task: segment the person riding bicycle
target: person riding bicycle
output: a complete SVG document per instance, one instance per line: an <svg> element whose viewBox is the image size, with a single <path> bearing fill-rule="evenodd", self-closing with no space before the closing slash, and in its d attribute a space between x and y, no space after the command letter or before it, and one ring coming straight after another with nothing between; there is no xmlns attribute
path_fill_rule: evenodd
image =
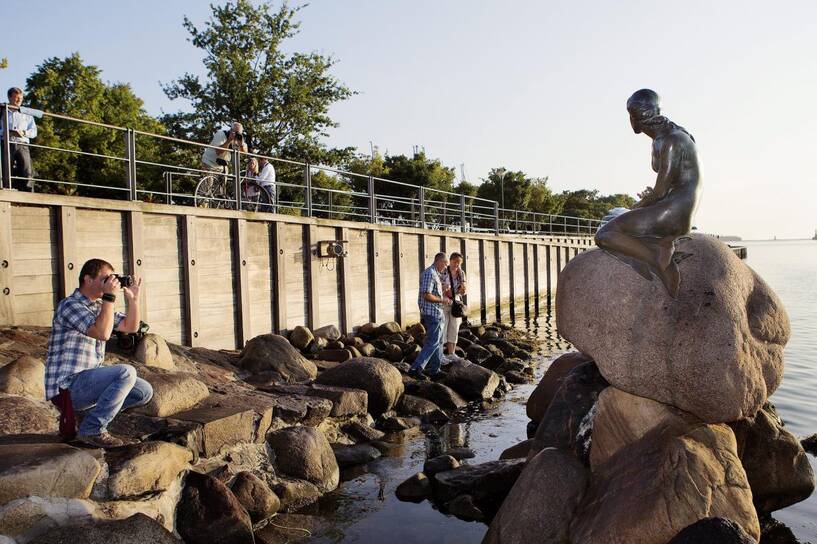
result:
<svg viewBox="0 0 817 544"><path fill-rule="evenodd" d="M232 151L238 151L246 153L248 148L244 136L243 127L241 123L235 122L230 130L219 130L215 132L209 145L202 154L202 161L204 169L225 174L229 172L229 166L232 155Z"/></svg>

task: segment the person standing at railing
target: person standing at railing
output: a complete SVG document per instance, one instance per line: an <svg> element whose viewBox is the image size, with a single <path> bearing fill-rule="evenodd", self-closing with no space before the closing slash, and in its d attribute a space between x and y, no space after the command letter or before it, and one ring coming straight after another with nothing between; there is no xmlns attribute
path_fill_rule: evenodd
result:
<svg viewBox="0 0 817 544"><path fill-rule="evenodd" d="M273 166L266 157L260 157L260 171L257 178L259 184L265 188L269 193L273 203L277 202L276 195L276 190L275 186L276 180L276 174Z"/></svg>
<svg viewBox="0 0 817 544"><path fill-rule="evenodd" d="M444 333L445 351L446 355L453 355L458 339L459 328L463 318L452 316L452 309L454 300L462 303L462 297L466 292L466 285L465 272L461 267L463 260L463 256L457 252L453 252L449 258L449 265L443 273L441 279L445 297L450 299L451 303L443 306L445 317Z"/></svg>
<svg viewBox="0 0 817 544"><path fill-rule="evenodd" d="M409 376L419 380L426 380L426 374L422 371L428 366L428 376L434 379L442 375L440 368L443 348L445 317L443 307L451 304L451 299L444 296L441 274L445 271L449 261L444 253L437 253L433 264L422 272L420 280L418 303L423 323L426 330L424 345L411 367Z"/></svg>
<svg viewBox="0 0 817 544"><path fill-rule="evenodd" d="M11 165L12 185L13 189L22 190L33 189L33 172L28 143L37 136L37 128L33 116L21 111L23 96L23 90L17 87L13 87L8 90L7 95L10 107L8 111L7 119L0 120L0 126L3 130L0 134L5 134L5 126L7 122L9 134L9 148ZM5 149L5 142L3 142L3 149Z"/></svg>
<svg viewBox="0 0 817 544"><path fill-rule="evenodd" d="M249 183L249 180L258 181L259 169L258 160L253 157L248 160L247 168L242 183L242 189L245 198L253 198L257 196L258 189L256 185Z"/></svg>
<svg viewBox="0 0 817 544"><path fill-rule="evenodd" d="M215 132L209 144L211 146L206 148L202 155L202 162L205 169L226 174L229 170L229 166L233 151L238 151L246 153L248 148L244 138L243 125L238 122L234 122L230 130L219 130Z"/></svg>

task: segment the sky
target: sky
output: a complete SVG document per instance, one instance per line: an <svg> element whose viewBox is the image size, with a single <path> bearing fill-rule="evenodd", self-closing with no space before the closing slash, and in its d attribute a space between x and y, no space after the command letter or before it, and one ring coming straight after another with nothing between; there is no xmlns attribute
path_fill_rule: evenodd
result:
<svg viewBox="0 0 817 544"><path fill-rule="evenodd" d="M299 13L303 31L286 46L291 50L316 51L338 58L334 75L359 94L333 107L330 115L341 125L332 131L327 144L340 147L353 146L368 154L371 142L382 152L410 154L415 144L459 173L463 163L468 181L479 182L494 166L520 170L537 177L548 176L552 190L591 188L606 193L636 193L656 180L650 168L650 139L632 132L624 105L634 90L649 86L662 96L663 113L695 135L704 173L702 198L694 223L702 231L751 239L812 237L817 226L817 174L814 165L817 125L817 1L702 1L670 2L608 1L346 0L314 0ZM166 99L160 87L185 72L202 73L201 54L188 41L182 22L185 15L200 24L209 16L208 2L197 0L144 0L135 2L4 0L4 15L15 14L24 24L5 25L0 36L0 56L9 59L9 68L0 72L0 86L24 85L25 79L45 58L79 52L85 62L99 66L106 81L130 83L150 114L175 111L186 105Z"/></svg>

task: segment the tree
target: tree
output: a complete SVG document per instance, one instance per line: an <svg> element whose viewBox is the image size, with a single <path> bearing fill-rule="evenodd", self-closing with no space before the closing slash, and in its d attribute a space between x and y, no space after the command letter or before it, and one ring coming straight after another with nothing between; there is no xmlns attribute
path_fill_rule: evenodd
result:
<svg viewBox="0 0 817 544"><path fill-rule="evenodd" d="M34 108L91 121L154 133L163 133L163 126L143 110L143 101L134 94L128 84L102 82L100 69L92 65L85 65L77 52L65 58L49 57L26 80L28 105ZM125 140L124 131L45 116L38 123L38 135L34 143L67 151L58 151L32 148L32 156L37 178L60 182L78 183L123 189L127 188L125 165L123 161L69 152L74 151L112 157L125 157ZM121 198L127 193L120 191L54 184L49 186L62 192ZM143 136L137 147L137 155L141 160L156 162L159 152L159 141ZM141 189L154 187L147 176L140 184Z"/></svg>
<svg viewBox="0 0 817 544"><path fill-rule="evenodd" d="M335 164L351 156L351 149L327 150L321 140L335 124L328 114L330 106L351 96L353 92L331 75L330 71L337 62L333 57L314 53L284 53L284 43L299 33L300 23L294 19L301 8L291 8L285 3L275 12L267 1L255 6L248 0L234 0L222 6L211 5L212 15L203 27L198 27L185 16L184 25L194 46L203 51L206 74L203 78L188 72L163 88L168 98L188 100L193 110L165 115L163 119L174 135L190 140L208 142L213 132L233 121L243 122L250 147L264 154L275 154L314 163ZM303 174L283 166L278 176L285 179Z"/></svg>
<svg viewBox="0 0 817 544"><path fill-rule="evenodd" d="M0 69L6 69L8 66L8 62L7 58L3 57L1 58L0 59Z"/></svg>
<svg viewBox="0 0 817 544"><path fill-rule="evenodd" d="M563 214L568 216L584 218L601 219L611 208L618 207L624 207L631 208L635 203L635 199L628 195L620 194L602 196L598 190L590 190L584 189L574 191L565 191L561 194L564 201Z"/></svg>
<svg viewBox="0 0 817 544"><path fill-rule="evenodd" d="M526 210L530 194L530 180L522 171L509 171L504 168L493 168L480 186L478 192L478 197L496 201L503 207L503 192L504 194L504 209Z"/></svg>

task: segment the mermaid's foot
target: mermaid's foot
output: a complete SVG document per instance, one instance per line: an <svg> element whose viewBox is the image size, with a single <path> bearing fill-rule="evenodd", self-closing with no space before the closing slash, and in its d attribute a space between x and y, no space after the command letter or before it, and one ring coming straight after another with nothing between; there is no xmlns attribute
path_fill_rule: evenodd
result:
<svg viewBox="0 0 817 544"><path fill-rule="evenodd" d="M652 281L654 276L649 265L633 257L616 254L609 251L605 251L610 255L621 262L627 265L637 272L642 277L648 281Z"/></svg>
<svg viewBox="0 0 817 544"><path fill-rule="evenodd" d="M693 254L687 252L675 251L672 257L672 261L676 264L678 264L684 260L694 255Z"/></svg>
<svg viewBox="0 0 817 544"><path fill-rule="evenodd" d="M676 243L678 243L684 241L692 240L692 236L690 235L684 235L686 236L682 236L676 239Z"/></svg>
<svg viewBox="0 0 817 544"><path fill-rule="evenodd" d="M673 261L671 261L670 265L663 270L659 275L659 277L670 295L673 299L677 299L680 287L680 273L677 264Z"/></svg>

